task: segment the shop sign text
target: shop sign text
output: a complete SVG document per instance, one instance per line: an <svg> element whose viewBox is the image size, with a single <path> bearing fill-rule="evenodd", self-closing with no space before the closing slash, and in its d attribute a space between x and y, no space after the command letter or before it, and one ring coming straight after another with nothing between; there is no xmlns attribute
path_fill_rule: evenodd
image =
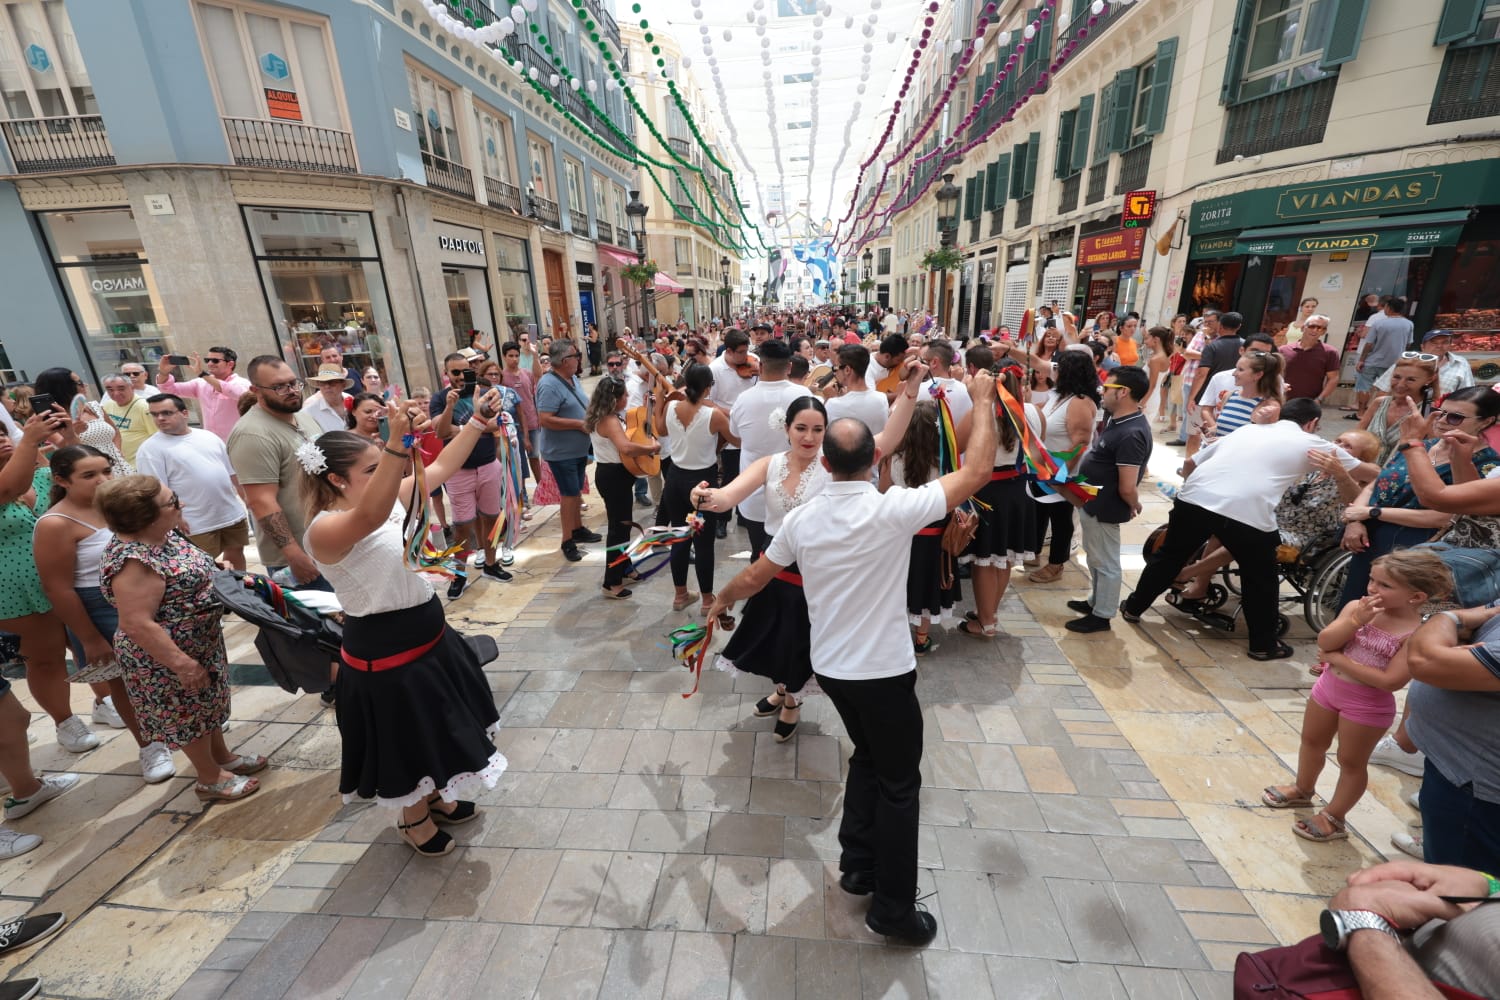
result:
<svg viewBox="0 0 1500 1000"><path fill-rule="evenodd" d="M482 241L478 240L455 237L444 235L438 235L438 244L441 250L453 252L464 253L484 257L484 247Z"/></svg>
<svg viewBox="0 0 1500 1000"><path fill-rule="evenodd" d="M106 293L132 291L146 291L146 284L142 275L134 275L125 277L109 278L96 278L91 281L90 286L95 293Z"/></svg>
<svg viewBox="0 0 1500 1000"><path fill-rule="evenodd" d="M1137 262L1141 257L1144 241L1144 230L1132 229L1083 238L1079 241L1077 267L1086 268Z"/></svg>
<svg viewBox="0 0 1500 1000"><path fill-rule="evenodd" d="M1300 239L1296 246L1296 253L1315 253L1341 251L1354 251L1374 249L1379 243L1379 235L1372 233L1325 237L1316 237Z"/></svg>
<svg viewBox="0 0 1500 1000"><path fill-rule="evenodd" d="M1306 218L1353 212L1374 214L1391 210L1408 210L1427 205L1436 198L1441 184L1441 177L1432 172L1399 176L1374 182L1312 185L1285 190L1278 199L1277 216L1284 219Z"/></svg>

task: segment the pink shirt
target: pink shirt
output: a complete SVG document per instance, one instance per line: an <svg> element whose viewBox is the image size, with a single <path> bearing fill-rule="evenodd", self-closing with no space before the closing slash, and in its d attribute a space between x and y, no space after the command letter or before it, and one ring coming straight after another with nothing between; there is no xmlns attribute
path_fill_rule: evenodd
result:
<svg viewBox="0 0 1500 1000"><path fill-rule="evenodd" d="M238 400L253 384L247 379L234 372L228 379L220 379L220 388L216 389L205 380L196 378L179 384L170 374L164 381L158 381L157 389L161 392L198 400L202 413L204 427L226 442L239 417Z"/></svg>

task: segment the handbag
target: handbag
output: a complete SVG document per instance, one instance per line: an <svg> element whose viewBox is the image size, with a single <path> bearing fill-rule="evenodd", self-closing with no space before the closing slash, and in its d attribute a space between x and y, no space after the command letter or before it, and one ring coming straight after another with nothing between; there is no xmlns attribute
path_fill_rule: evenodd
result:
<svg viewBox="0 0 1500 1000"><path fill-rule="evenodd" d="M978 516L971 511L960 507L953 511L950 519L941 536L941 545L945 554L956 558L964 553L975 536L978 525Z"/></svg>
<svg viewBox="0 0 1500 1000"><path fill-rule="evenodd" d="M1320 936L1315 935L1293 945L1239 954L1235 964L1233 984L1235 1000L1361 1000L1363 995L1345 954L1327 949ZM1480 1000L1475 994L1432 980L1432 986L1450 1000Z"/></svg>
<svg viewBox="0 0 1500 1000"><path fill-rule="evenodd" d="M1169 373L1173 375L1177 375L1182 373L1186 365L1187 360L1183 354L1179 352L1172 355L1169 361L1168 368Z"/></svg>

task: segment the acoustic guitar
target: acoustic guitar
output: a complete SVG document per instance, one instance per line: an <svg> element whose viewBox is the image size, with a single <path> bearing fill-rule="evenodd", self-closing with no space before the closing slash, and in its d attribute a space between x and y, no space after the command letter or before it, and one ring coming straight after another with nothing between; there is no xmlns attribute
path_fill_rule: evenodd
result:
<svg viewBox="0 0 1500 1000"><path fill-rule="evenodd" d="M625 414L625 429L627 440L639 444L655 444L656 438L652 431L651 406L649 401L640 406L628 409ZM622 454L621 460L627 471L636 476L658 476L662 470L660 453L628 455ZM618 350L639 363L659 381L666 380L647 358L621 341L616 344Z"/></svg>

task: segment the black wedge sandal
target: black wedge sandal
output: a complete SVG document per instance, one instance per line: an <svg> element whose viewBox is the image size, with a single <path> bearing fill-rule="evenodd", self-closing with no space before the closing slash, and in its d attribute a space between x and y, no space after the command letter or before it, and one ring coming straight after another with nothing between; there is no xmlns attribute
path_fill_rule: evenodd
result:
<svg viewBox="0 0 1500 1000"><path fill-rule="evenodd" d="M439 830L428 840L419 844L407 831L419 827L433 816L430 811L417 821L412 823L397 823L398 836L422 857L437 857L449 854L456 846L452 837L444 831Z"/></svg>

